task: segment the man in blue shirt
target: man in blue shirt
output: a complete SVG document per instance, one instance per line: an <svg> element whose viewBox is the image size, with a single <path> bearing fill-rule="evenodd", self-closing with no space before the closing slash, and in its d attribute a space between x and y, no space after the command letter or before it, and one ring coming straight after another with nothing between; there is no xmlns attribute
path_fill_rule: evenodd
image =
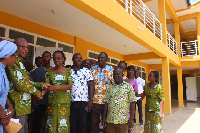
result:
<svg viewBox="0 0 200 133"><path fill-rule="evenodd" d="M10 119L13 115L14 113L12 105L10 103L9 99L7 97L9 89L9 84L7 76L5 71L5 67L8 66L12 66L15 62L17 60L18 54L16 51L17 50L17 46L13 43L9 41L4 40L0 42L0 133L3 133L3 124L4 126L8 124L9 124ZM5 107L5 106L7 106L7 112Z"/></svg>

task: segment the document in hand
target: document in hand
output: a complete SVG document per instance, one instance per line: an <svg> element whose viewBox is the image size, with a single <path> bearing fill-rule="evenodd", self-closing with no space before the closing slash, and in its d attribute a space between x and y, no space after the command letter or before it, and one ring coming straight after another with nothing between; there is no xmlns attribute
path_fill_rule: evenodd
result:
<svg viewBox="0 0 200 133"><path fill-rule="evenodd" d="M9 124L8 125L4 127L4 133L17 133L22 127L23 126L19 123L19 119L15 119L11 118Z"/></svg>

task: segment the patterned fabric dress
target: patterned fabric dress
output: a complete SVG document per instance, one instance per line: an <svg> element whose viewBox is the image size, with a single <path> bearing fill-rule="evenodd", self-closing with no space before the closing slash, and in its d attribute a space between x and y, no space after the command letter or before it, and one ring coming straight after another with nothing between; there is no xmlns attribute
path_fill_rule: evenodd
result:
<svg viewBox="0 0 200 133"><path fill-rule="evenodd" d="M146 97L145 114L145 121L144 132L147 133L161 133L163 132L162 123L162 119L157 119L159 118L160 108L160 102L163 101L164 101L164 91L163 87L159 84L152 88L149 87L149 83L148 82L144 88L144 93Z"/></svg>
<svg viewBox="0 0 200 133"><path fill-rule="evenodd" d="M46 132L53 133L58 133L56 132L63 133L70 133L70 124L69 120L70 110L70 101L71 103L70 94L70 90L58 90L50 92L49 92L48 96L47 115L47 121ZM51 71L52 70L47 70L46 75L45 81L46 83L50 83L52 85L65 85L72 84L72 82L71 69L67 69L67 70L65 73L61 74L56 74Z"/></svg>

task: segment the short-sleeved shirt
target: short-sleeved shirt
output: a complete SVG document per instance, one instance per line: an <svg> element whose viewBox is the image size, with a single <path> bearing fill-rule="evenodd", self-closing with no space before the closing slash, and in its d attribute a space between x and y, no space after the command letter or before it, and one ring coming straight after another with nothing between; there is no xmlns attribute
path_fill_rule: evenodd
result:
<svg viewBox="0 0 200 133"><path fill-rule="evenodd" d="M32 113L31 112L31 94L36 95L37 95L41 92L36 88L42 87L43 83L44 82L33 82L29 80L29 77L25 68L23 64L24 61L25 60L19 57L18 58L14 65L12 66L8 66L6 71L10 82L9 97L11 98L11 102L16 112L16 116L21 116Z"/></svg>
<svg viewBox="0 0 200 133"><path fill-rule="evenodd" d="M101 69L98 65L92 67L91 72L94 78L95 86L94 102L94 103L99 104L104 104L104 100L103 100L104 98L107 86L110 85L113 78L113 67L111 66L106 65L105 68Z"/></svg>
<svg viewBox="0 0 200 133"><path fill-rule="evenodd" d="M160 102L163 101L164 101L164 91L163 87L159 84L152 88L149 87L149 83L147 83L144 88L144 93L146 97L146 104L145 109L149 111L155 111L160 110Z"/></svg>
<svg viewBox="0 0 200 133"><path fill-rule="evenodd" d="M71 72L71 68L68 68L66 72L62 74L57 74L53 73L50 69L47 69L46 72L45 82L50 84L53 85L65 85L72 84L73 78L72 80ZM48 103L51 104L66 103L70 103L71 101L70 94L70 90L57 90L53 91L49 91L48 96Z"/></svg>
<svg viewBox="0 0 200 133"><path fill-rule="evenodd" d="M139 77L135 80L137 80L138 88L138 94L144 93L143 92L143 88L145 85L145 80L143 80L143 79ZM138 100L142 97L136 97L137 101Z"/></svg>
<svg viewBox="0 0 200 133"><path fill-rule="evenodd" d="M129 81L129 85L130 84L133 86L134 90L134 91L138 93L138 87L137 80L133 79L132 81Z"/></svg>
<svg viewBox="0 0 200 133"><path fill-rule="evenodd" d="M71 70L72 72L73 82L71 90L71 98L72 102L75 101L88 101L89 99L89 97L88 82L93 81L93 77L90 70L82 66L77 70L73 69L73 65Z"/></svg>
<svg viewBox="0 0 200 133"><path fill-rule="evenodd" d="M124 124L128 122L129 116L128 118L129 112L129 107L131 102L136 102L136 99L134 90L132 86L128 83L124 81L119 85L113 84L109 85L106 91L104 102L108 103L108 107L107 120L108 123L120 124Z"/></svg>

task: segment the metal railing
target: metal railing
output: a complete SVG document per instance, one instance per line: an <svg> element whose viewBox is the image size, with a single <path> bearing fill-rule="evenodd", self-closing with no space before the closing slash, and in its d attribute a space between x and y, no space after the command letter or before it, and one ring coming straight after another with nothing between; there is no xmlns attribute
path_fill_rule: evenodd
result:
<svg viewBox="0 0 200 133"><path fill-rule="evenodd" d="M177 42L175 40L167 30L167 37L168 47L177 55L178 55L177 46Z"/></svg>
<svg viewBox="0 0 200 133"><path fill-rule="evenodd" d="M195 41L183 42L182 41L180 46L181 48L181 55L182 57L187 56L194 56L199 55L198 48L198 41L197 40Z"/></svg>
<svg viewBox="0 0 200 133"><path fill-rule="evenodd" d="M142 1L143 0L115 0L118 4L122 6L128 13L138 20L147 28L158 38L162 41L163 37L162 39L162 24L160 22L150 10Z"/></svg>
<svg viewBox="0 0 200 133"><path fill-rule="evenodd" d="M118 4L122 6L128 13L139 21L148 29L158 38L162 41L163 40L162 33L162 24L160 22L150 10L143 2L142 0L115 0ZM168 31L167 32L168 46L174 53L178 55L177 47L177 43L173 37L172 37Z"/></svg>

